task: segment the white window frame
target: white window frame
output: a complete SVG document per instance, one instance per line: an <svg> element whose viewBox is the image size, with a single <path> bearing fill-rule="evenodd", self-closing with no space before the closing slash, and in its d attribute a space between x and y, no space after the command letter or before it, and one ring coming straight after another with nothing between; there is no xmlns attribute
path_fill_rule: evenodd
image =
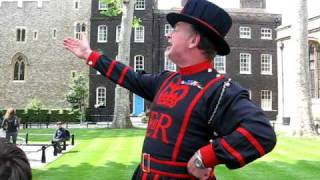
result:
<svg viewBox="0 0 320 180"><path fill-rule="evenodd" d="M261 90L261 108L265 111L271 111L272 109L272 91L270 90Z"/></svg>
<svg viewBox="0 0 320 180"><path fill-rule="evenodd" d="M246 90L248 91L250 101L252 98L252 90L250 89Z"/></svg>
<svg viewBox="0 0 320 180"><path fill-rule="evenodd" d="M272 40L272 29L270 28L261 28L261 39L266 40Z"/></svg>
<svg viewBox="0 0 320 180"><path fill-rule="evenodd" d="M38 30L34 30L32 34L32 37L34 41L38 40L39 33Z"/></svg>
<svg viewBox="0 0 320 180"><path fill-rule="evenodd" d="M226 73L226 56L222 56L216 55L214 59L214 67L219 73L224 74Z"/></svg>
<svg viewBox="0 0 320 180"><path fill-rule="evenodd" d="M174 30L172 26L169 24L165 24L164 29L164 35L167 36Z"/></svg>
<svg viewBox="0 0 320 180"><path fill-rule="evenodd" d="M137 71L144 70L144 56L142 55L137 55L135 56L134 57L134 71ZM140 67L138 69L138 66L142 66Z"/></svg>
<svg viewBox="0 0 320 180"><path fill-rule="evenodd" d="M251 39L251 27L245 26L240 26L239 29L239 37L243 39Z"/></svg>
<svg viewBox="0 0 320 180"><path fill-rule="evenodd" d="M107 95L106 97L107 92L106 91L106 87L100 86L96 88L96 103L95 103L96 105L101 104L100 101L101 103L102 101L102 105L106 106L106 101ZM99 90L101 90L105 92L100 92L103 94L98 94L100 93ZM103 100L100 100L101 99Z"/></svg>
<svg viewBox="0 0 320 180"><path fill-rule="evenodd" d="M98 10L108 10L109 6L109 4L105 3L100 0L99 1L98 6Z"/></svg>
<svg viewBox="0 0 320 180"><path fill-rule="evenodd" d="M106 25L99 25L97 29L98 29L97 40L98 43L106 43L108 40L108 26ZM101 37L104 36L106 37ZM103 28L105 29L102 29Z"/></svg>
<svg viewBox="0 0 320 180"><path fill-rule="evenodd" d="M272 75L272 54L261 54L261 74L264 75Z"/></svg>
<svg viewBox="0 0 320 180"><path fill-rule="evenodd" d="M177 71L177 67L176 64L173 63L166 54L165 52L164 59L164 70L169 71L177 72L175 71Z"/></svg>
<svg viewBox="0 0 320 180"><path fill-rule="evenodd" d="M251 54L249 53L240 53L240 59L239 64L240 62L239 66L240 68L240 74L251 74Z"/></svg>
<svg viewBox="0 0 320 180"><path fill-rule="evenodd" d="M145 10L145 6L146 6L145 0L135 0L135 10Z"/></svg>
<svg viewBox="0 0 320 180"><path fill-rule="evenodd" d="M116 42L119 43L120 41L120 35L121 29L121 25L117 25L116 28Z"/></svg>
<svg viewBox="0 0 320 180"><path fill-rule="evenodd" d="M134 36L134 42L139 43L144 43L145 31L145 30L144 26L140 25L139 27L133 29L135 30L134 33L135 31Z"/></svg>
<svg viewBox="0 0 320 180"><path fill-rule="evenodd" d="M52 39L57 39L57 30L58 29L54 28L52 30Z"/></svg>
<svg viewBox="0 0 320 180"><path fill-rule="evenodd" d="M74 0L74 6L73 6L75 10L79 10L80 8L80 0ZM76 7L76 5L77 5L77 6Z"/></svg>
<svg viewBox="0 0 320 180"><path fill-rule="evenodd" d="M27 42L27 28L26 27L18 26L17 26L15 30L16 35L15 39L16 37L16 42L20 43L24 43ZM19 36L20 40L19 42L17 38L18 34L18 31L17 33L18 29L20 29L20 33ZM22 33L23 29L25 33L24 34L24 41L22 41Z"/></svg>

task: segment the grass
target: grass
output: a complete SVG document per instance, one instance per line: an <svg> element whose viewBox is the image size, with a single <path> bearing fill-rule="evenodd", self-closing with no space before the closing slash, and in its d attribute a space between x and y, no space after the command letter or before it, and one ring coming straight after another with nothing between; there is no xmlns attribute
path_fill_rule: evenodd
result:
<svg viewBox="0 0 320 180"><path fill-rule="evenodd" d="M140 159L140 154L144 136L146 130L136 129L127 129L123 130L109 129L73 129L72 132L75 136L77 146L69 152L64 154L63 156L41 169L33 169L33 180L54 180L58 179L71 180L125 180L130 179L133 172ZM219 180L305 180L318 180L320 177L320 137L310 138L287 137L282 135L278 137L278 142L276 147L271 153L260 159L240 169L234 170L230 170L222 165L216 167L215 172ZM47 134L53 133L54 129L34 129L28 130L30 134L30 141L46 141L51 137L45 136L32 136L32 133L42 133Z"/></svg>

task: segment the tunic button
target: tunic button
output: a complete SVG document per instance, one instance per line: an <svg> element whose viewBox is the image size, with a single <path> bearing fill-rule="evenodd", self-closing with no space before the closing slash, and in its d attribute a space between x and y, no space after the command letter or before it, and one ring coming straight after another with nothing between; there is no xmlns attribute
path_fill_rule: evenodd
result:
<svg viewBox="0 0 320 180"><path fill-rule="evenodd" d="M88 64L91 65L94 63L91 61L89 61Z"/></svg>
<svg viewBox="0 0 320 180"><path fill-rule="evenodd" d="M218 133L214 131L214 133L213 131L214 136L218 136Z"/></svg>

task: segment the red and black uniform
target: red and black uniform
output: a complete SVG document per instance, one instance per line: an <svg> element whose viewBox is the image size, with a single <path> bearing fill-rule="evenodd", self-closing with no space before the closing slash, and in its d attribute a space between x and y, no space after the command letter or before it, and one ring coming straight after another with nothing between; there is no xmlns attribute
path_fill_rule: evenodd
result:
<svg viewBox="0 0 320 180"><path fill-rule="evenodd" d="M224 164L229 168L239 168L271 151L275 145L276 137L274 132L267 119L260 108L256 106L250 101L247 91L235 82L232 82L225 90L211 124L207 124L216 107L226 78L215 71L211 65L209 60L204 63L181 69L177 72L170 72L166 71L158 74L147 74L143 72L137 73L131 68L100 54L93 52L88 59L88 64L99 71L112 81L128 89L134 93L152 102L150 109L150 117L148 122L148 126L142 152L142 160L141 164L136 171L133 179L196 179L188 174L186 166L189 159L200 149L205 167L213 167L219 164Z"/></svg>

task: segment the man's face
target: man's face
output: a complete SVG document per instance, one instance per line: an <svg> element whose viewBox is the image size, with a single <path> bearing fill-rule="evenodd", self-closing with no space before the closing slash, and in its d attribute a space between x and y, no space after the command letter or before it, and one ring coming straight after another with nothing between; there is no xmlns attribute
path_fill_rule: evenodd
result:
<svg viewBox="0 0 320 180"><path fill-rule="evenodd" d="M167 36L168 38L168 45L165 52L165 55L169 57L173 62L179 66L179 62L182 61L181 56L184 53L189 50L188 46L190 42L190 38L195 34L192 28L192 25L184 22L179 22L175 24L174 31L173 31Z"/></svg>

